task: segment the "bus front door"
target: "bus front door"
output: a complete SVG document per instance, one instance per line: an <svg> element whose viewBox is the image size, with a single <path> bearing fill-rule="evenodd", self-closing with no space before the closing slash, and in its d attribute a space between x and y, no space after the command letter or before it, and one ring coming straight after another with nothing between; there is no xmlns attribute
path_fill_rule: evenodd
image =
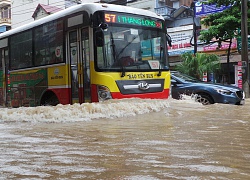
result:
<svg viewBox="0 0 250 180"><path fill-rule="evenodd" d="M89 37L88 28L84 28L82 29L77 29L73 30L68 33L69 39L69 53L70 57L71 79L71 88L72 104L75 103L79 103L90 102L91 98L90 89L90 76L89 53Z"/></svg>

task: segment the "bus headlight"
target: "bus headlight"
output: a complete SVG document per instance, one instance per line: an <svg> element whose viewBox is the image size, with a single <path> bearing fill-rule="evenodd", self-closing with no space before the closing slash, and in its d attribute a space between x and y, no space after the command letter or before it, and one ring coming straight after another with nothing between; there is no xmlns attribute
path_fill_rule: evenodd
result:
<svg viewBox="0 0 250 180"><path fill-rule="evenodd" d="M98 85L97 87L98 99L100 101L109 100L107 99L112 99L112 98L109 88L105 87L107 86Z"/></svg>

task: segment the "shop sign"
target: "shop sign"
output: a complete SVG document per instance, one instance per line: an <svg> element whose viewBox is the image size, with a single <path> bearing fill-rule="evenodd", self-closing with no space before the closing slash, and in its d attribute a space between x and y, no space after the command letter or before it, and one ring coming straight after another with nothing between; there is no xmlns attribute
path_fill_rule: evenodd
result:
<svg viewBox="0 0 250 180"><path fill-rule="evenodd" d="M238 87L241 88L242 88L242 61L238 61L238 69L237 73L238 79Z"/></svg>
<svg viewBox="0 0 250 180"><path fill-rule="evenodd" d="M194 51L194 47L191 45L190 41L193 35L193 26L191 25L187 25L189 26L184 26L180 27L170 28L168 29L168 33L171 38L172 42L172 47L168 46L168 52L170 56L175 56L180 55L186 52L192 52Z"/></svg>
<svg viewBox="0 0 250 180"><path fill-rule="evenodd" d="M207 16L207 15L221 12L229 8L231 6L225 6L223 5L219 7L218 8L216 4L205 4L201 2L196 2L195 5L195 15L196 17L201 16Z"/></svg>

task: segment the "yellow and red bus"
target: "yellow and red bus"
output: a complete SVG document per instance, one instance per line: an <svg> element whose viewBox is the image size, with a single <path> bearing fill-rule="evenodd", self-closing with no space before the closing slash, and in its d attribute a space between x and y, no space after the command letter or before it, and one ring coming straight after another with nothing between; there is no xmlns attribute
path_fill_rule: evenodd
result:
<svg viewBox="0 0 250 180"><path fill-rule="evenodd" d="M47 105L68 104L90 102L98 102L110 99L135 98L152 98L165 99L169 97L170 81L170 74L168 66L166 36L166 30L164 18L152 12L135 8L110 4L94 3L88 3L74 6L25 25L0 34L0 51L2 59L1 70L1 105L10 107L31 106Z"/></svg>

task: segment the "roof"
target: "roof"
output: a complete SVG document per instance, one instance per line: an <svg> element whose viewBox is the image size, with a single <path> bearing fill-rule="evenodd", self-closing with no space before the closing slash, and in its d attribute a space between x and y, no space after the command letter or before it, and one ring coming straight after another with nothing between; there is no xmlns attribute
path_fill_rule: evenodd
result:
<svg viewBox="0 0 250 180"><path fill-rule="evenodd" d="M40 9L43 9L47 14L51 14L62 10L62 9L55 6L46 5L42 4L38 4L38 5L32 16L34 18Z"/></svg>
<svg viewBox="0 0 250 180"><path fill-rule="evenodd" d="M186 10L188 10L186 9L190 10L190 8L185 6L182 6L180 7L173 12L172 15L175 19L176 18Z"/></svg>

